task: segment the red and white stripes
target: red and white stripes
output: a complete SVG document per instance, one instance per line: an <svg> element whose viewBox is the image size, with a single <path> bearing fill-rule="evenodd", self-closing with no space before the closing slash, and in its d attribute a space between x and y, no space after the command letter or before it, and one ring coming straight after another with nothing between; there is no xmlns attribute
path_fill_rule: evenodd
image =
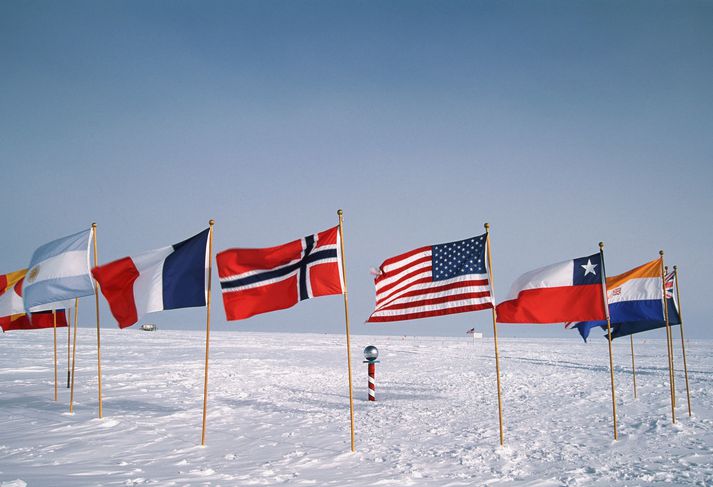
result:
<svg viewBox="0 0 713 487"><path fill-rule="evenodd" d="M382 273L375 278L376 300L375 310L367 321L372 322L383 322L412 319L492 308L492 300L487 273L467 273L444 279L434 279L432 246L419 248L384 261L380 269Z"/></svg>
<svg viewBox="0 0 713 487"><path fill-rule="evenodd" d="M368 363L368 401L375 401L375 363Z"/></svg>

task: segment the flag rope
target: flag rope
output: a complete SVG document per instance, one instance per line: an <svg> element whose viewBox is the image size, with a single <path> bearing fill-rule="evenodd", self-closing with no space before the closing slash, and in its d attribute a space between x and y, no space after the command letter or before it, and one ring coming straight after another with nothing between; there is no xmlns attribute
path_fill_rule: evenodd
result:
<svg viewBox="0 0 713 487"><path fill-rule="evenodd" d="M70 370L71 362L71 332L70 325L72 313L70 308L68 311L69 315L69 319L67 323L67 388L70 388L70 384L71 374Z"/></svg>
<svg viewBox="0 0 713 487"><path fill-rule="evenodd" d="M664 317L666 329L669 372L669 378L671 399L672 419L672 423L676 424L675 411L675 391L673 365L671 343L671 332L668 311L668 307L666 301L665 279L664 254L664 250L659 251L661 262L661 271L664 311Z"/></svg>
<svg viewBox="0 0 713 487"><path fill-rule="evenodd" d="M57 331L56 314L56 310L54 309L52 310L53 320L54 354L54 401L58 401L58 382L57 359Z"/></svg>
<svg viewBox="0 0 713 487"><path fill-rule="evenodd" d="M673 265L674 273L674 277L676 289L676 297L680 321L680 325L681 343L683 359L685 379L687 399L688 411L689 416L691 416L692 412L688 377L684 335L683 322L681 306L679 286L677 265Z"/></svg>
<svg viewBox="0 0 713 487"><path fill-rule="evenodd" d="M99 284L94 278L95 290L96 325L97 335L97 356L98 390L98 417L103 418L102 389L101 353L100 325L99 302ZM98 267L97 246L97 239L96 237L97 227L96 223L92 223L92 231L94 255L94 267Z"/></svg>
<svg viewBox="0 0 713 487"><path fill-rule="evenodd" d="M77 328L78 316L78 298L75 298L74 321L73 345L72 354L71 377L70 400L69 412L73 414L74 383L75 374L76 354Z"/></svg>
<svg viewBox="0 0 713 487"><path fill-rule="evenodd" d="M637 397L636 371L635 366L635 360L634 347L633 334L630 335L631 357L632 363L633 385L634 399L638 398Z"/></svg>
<svg viewBox="0 0 713 487"><path fill-rule="evenodd" d="M209 354L210 332L211 287L212 273L212 261L213 239L213 229L215 222L212 218L209 222L208 255L208 267L207 284L206 307L206 344L205 355L204 378L204 390L202 421L201 446L205 446L206 428L207 404L208 382L208 364Z"/></svg>
<svg viewBox="0 0 713 487"><path fill-rule="evenodd" d="M502 399L501 386L498 343L496 303L494 293L492 270L492 261L490 244L489 223L484 224L486 232L487 259L488 275L492 305L491 312L492 316L494 344L496 373L497 389L499 424L499 435L500 445L504 446L503 416L502 409ZM473 337L475 341L475 333Z"/></svg>
<svg viewBox="0 0 713 487"><path fill-rule="evenodd" d="M342 273L344 289L343 294L345 310L346 343L347 349L348 374L350 414L351 451L355 452L354 412L353 397L352 375L350 341L349 312L346 273L343 232L343 212L340 208L337 213L339 222L339 234L341 255Z"/></svg>
<svg viewBox="0 0 713 487"><path fill-rule="evenodd" d="M604 242L599 242L600 253L602 270L601 275L603 295L603 300L606 312L607 326L607 332L609 356L610 368L611 392L612 403L614 439L618 441L617 417L615 392L614 371L612 346L611 321L608 304L606 281L606 276L604 260Z"/></svg>

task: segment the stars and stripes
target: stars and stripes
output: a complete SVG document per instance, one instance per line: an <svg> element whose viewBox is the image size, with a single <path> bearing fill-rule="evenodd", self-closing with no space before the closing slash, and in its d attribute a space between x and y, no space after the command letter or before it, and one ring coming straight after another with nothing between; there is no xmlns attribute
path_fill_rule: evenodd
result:
<svg viewBox="0 0 713 487"><path fill-rule="evenodd" d="M376 308L366 322L383 322L413 319L486 309L493 307L485 259L486 245L486 234L459 241L444 244L422 247L386 260L380 267L380 274L374 279L376 290Z"/></svg>

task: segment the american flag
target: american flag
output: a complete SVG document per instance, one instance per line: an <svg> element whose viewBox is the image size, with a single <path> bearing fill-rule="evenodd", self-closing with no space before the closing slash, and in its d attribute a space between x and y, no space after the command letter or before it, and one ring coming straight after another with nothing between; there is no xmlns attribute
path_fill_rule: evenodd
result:
<svg viewBox="0 0 713 487"><path fill-rule="evenodd" d="M384 322L405 320L487 309L493 307L485 257L486 247L486 234L476 237L449 243L422 247L386 260L380 267L380 274L375 278L376 296L376 308L366 322Z"/></svg>
<svg viewBox="0 0 713 487"><path fill-rule="evenodd" d="M667 299L672 298L673 298L673 294L675 274L676 273L672 272L666 275L664 283L666 297Z"/></svg>

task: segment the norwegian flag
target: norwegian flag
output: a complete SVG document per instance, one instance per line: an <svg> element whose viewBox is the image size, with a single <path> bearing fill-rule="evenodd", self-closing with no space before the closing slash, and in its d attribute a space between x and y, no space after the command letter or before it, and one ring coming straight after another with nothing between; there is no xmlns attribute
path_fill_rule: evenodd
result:
<svg viewBox="0 0 713 487"><path fill-rule="evenodd" d="M493 307L485 259L487 245L486 234L460 241L437 245L422 247L386 260L380 267L378 276L374 279L376 291L376 303L375 310L366 322L387 322L420 318L487 309Z"/></svg>
<svg viewBox="0 0 713 487"><path fill-rule="evenodd" d="M228 249L217 254L216 259L226 316L229 321L245 319L258 314L289 308L301 301L315 297L343 293L340 246L338 226L276 247L251 249L241 248Z"/></svg>
<svg viewBox="0 0 713 487"><path fill-rule="evenodd" d="M671 272L666 275L664 283L665 291L665 295L667 299L673 298L674 283L675 277L675 272Z"/></svg>

